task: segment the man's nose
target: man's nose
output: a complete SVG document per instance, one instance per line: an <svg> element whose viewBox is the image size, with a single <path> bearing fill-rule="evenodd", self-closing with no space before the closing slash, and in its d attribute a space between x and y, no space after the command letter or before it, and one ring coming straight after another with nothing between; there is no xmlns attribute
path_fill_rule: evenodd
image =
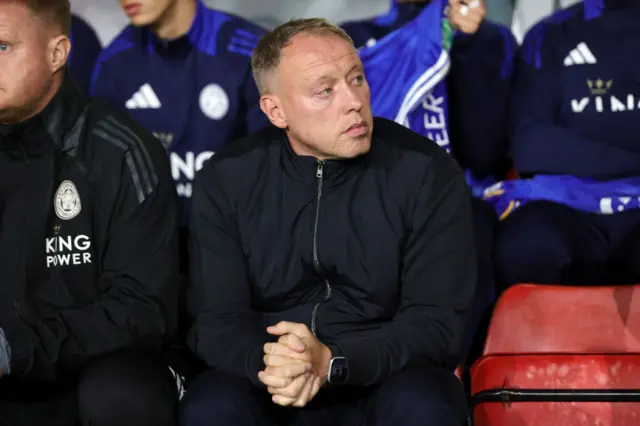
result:
<svg viewBox="0 0 640 426"><path fill-rule="evenodd" d="M364 103L361 97L361 93L357 89L349 87L346 93L346 98L345 102L348 110L350 111L354 110L359 112L363 107Z"/></svg>

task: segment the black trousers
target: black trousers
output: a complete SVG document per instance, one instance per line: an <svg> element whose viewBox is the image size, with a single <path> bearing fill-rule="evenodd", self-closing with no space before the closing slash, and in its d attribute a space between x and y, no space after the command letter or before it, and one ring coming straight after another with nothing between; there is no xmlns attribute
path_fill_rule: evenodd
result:
<svg viewBox="0 0 640 426"><path fill-rule="evenodd" d="M281 407L272 402L266 390L257 388L248 380L230 376L224 373L209 371L198 378L189 389L182 401L180 411L180 426L187 426L425 426L463 426L467 424L468 417L465 394L462 385L450 371L438 369L410 369L395 374L381 385L368 388L347 387L322 389L310 404L303 408Z"/></svg>
<svg viewBox="0 0 640 426"><path fill-rule="evenodd" d="M542 201L525 204L503 221L498 228L495 251L498 280L503 289L518 283L531 283L577 285L596 285L629 284L640 282L640 210L631 210L609 215L600 215L579 211L560 204Z"/></svg>
<svg viewBox="0 0 640 426"><path fill-rule="evenodd" d="M42 382L29 382L8 377L0 379L0 425L15 426L175 426L178 400L178 392L175 379L167 365L160 358L147 354L132 352L120 352L100 358L90 364L77 380L59 381L54 383Z"/></svg>

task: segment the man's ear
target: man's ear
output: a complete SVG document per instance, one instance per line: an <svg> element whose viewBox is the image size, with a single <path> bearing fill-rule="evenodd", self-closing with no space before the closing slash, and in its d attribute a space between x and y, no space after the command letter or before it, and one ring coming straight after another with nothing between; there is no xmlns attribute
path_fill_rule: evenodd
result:
<svg viewBox="0 0 640 426"><path fill-rule="evenodd" d="M271 94L266 94L261 97L260 102L260 107L263 112L271 122L275 126L283 129L288 127L286 115L284 110L282 106L282 102L278 96Z"/></svg>
<svg viewBox="0 0 640 426"><path fill-rule="evenodd" d="M71 48L71 44L69 38L63 35L57 37L50 40L49 45L49 65L53 74L65 66L68 60Z"/></svg>

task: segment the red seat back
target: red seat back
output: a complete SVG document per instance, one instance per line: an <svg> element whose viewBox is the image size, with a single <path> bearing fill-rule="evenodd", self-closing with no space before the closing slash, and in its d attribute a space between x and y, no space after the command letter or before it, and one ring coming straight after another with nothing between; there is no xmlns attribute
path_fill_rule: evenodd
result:
<svg viewBox="0 0 640 426"><path fill-rule="evenodd" d="M640 388L640 292L640 286L612 287L574 287L522 284L511 288L502 295L493 313L483 356L471 369L472 393L474 397L474 420L476 426L544 426L558 424L570 426L634 426L640 423L640 404L637 393ZM584 399L584 394L597 394L594 399ZM535 399L541 395L548 395L541 399ZM564 399L557 393L565 393Z"/></svg>
<svg viewBox="0 0 640 426"><path fill-rule="evenodd" d="M547 285L520 284L510 288L501 297L494 311L484 349L484 354L553 353L611 353L640 352L640 285L613 287L574 287Z"/></svg>

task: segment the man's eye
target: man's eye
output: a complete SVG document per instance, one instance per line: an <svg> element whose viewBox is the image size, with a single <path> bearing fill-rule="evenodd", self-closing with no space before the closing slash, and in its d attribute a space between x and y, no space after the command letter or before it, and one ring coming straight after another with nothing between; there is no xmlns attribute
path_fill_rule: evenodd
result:
<svg viewBox="0 0 640 426"><path fill-rule="evenodd" d="M6 43L0 43L0 52L8 51L9 47Z"/></svg>

